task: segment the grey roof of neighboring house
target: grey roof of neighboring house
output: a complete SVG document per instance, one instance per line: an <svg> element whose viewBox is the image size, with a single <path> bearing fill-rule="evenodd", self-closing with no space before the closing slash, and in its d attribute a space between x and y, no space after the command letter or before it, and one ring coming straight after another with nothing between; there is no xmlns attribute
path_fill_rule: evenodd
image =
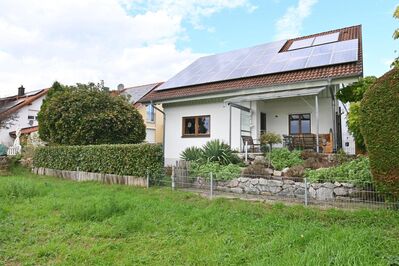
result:
<svg viewBox="0 0 399 266"><path fill-rule="evenodd" d="M130 96L130 102L135 103L140 100L140 99L146 95L151 91L162 83L153 83L151 84L137 86L126 88L123 90L121 94Z"/></svg>

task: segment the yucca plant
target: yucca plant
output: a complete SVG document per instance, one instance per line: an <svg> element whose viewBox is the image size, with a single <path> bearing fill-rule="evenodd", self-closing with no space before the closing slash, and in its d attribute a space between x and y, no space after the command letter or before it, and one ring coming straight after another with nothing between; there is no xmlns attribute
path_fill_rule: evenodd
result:
<svg viewBox="0 0 399 266"><path fill-rule="evenodd" d="M217 162L222 165L227 165L233 163L238 163L239 159L237 155L233 153L229 145L225 144L224 142L217 139L216 140L212 140L207 142L202 148L202 154L204 158L207 162Z"/></svg>
<svg viewBox="0 0 399 266"><path fill-rule="evenodd" d="M201 148L196 147L192 146L194 147L189 147L184 150L181 154L180 156L182 160L189 161L198 162L202 160L203 158L203 152Z"/></svg>

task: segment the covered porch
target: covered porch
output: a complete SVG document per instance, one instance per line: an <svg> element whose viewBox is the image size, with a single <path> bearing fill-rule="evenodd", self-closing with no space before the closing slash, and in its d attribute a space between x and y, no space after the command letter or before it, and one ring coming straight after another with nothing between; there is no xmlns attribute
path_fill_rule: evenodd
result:
<svg viewBox="0 0 399 266"><path fill-rule="evenodd" d="M313 150L322 153L333 153L337 151L340 146L340 120L338 109L338 104L335 95L338 86L321 86L296 89L283 88L261 93L251 94L225 99L224 104L229 107L229 144L237 148L239 141L239 148L241 152L246 151L256 153L260 151L260 138L263 133L268 132L272 132L280 135L283 141L279 146L283 146L289 149ZM235 125L238 112L240 117L239 126Z"/></svg>

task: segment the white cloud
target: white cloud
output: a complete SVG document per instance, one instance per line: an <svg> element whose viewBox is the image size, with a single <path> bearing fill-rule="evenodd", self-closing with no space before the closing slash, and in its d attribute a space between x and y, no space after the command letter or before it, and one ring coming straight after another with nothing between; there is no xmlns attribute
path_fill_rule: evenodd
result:
<svg viewBox="0 0 399 266"><path fill-rule="evenodd" d="M13 95L21 84L31 90L50 86L54 80L69 84L83 82L105 80L105 84L113 89L119 83L130 85L166 80L201 55L188 49L176 49L176 42L187 37L183 22L188 21L196 27L201 27L201 18L208 16L227 8L245 8L250 12L254 7L246 0L195 0L187 1L153 0L148 1L136 0L40 0L0 0L0 95Z"/></svg>
<svg viewBox="0 0 399 266"><path fill-rule="evenodd" d="M275 39L278 40L287 39L299 36L302 26L304 19L310 15L312 7L319 1L317 0L298 0L297 6L292 6L287 9L285 13L276 23L277 35L276 33Z"/></svg>

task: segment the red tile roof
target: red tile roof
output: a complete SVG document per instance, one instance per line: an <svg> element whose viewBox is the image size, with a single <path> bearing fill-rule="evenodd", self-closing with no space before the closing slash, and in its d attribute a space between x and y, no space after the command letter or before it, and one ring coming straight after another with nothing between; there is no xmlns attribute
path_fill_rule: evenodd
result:
<svg viewBox="0 0 399 266"><path fill-rule="evenodd" d="M348 27L296 38L290 40L283 46L282 51L286 51L293 41L313 37L325 35L337 32L340 32L339 41L355 39L359 39L358 61L354 62L332 65L286 72L270 74L245 78L236 79L196 85L158 91L153 90L139 101L141 102L160 101L164 100L219 93L242 89L248 89L276 85L288 84L293 83L331 78L345 77L362 76L363 72L362 41L362 32L361 25Z"/></svg>
<svg viewBox="0 0 399 266"><path fill-rule="evenodd" d="M21 130L21 134L30 134L30 133L38 131L38 126L31 126L33 127L22 128ZM16 131L13 131L9 132L9 135L14 138L16 137Z"/></svg>

